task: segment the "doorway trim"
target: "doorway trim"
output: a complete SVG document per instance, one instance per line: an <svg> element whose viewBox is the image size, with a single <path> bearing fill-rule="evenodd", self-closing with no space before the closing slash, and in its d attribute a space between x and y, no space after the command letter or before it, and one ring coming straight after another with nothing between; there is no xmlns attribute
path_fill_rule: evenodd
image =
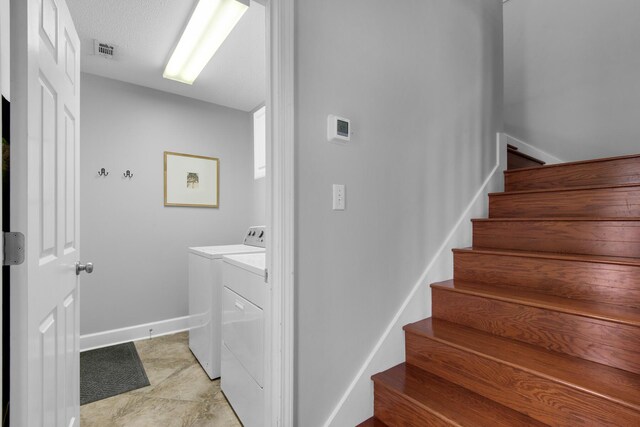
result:
<svg viewBox="0 0 640 427"><path fill-rule="evenodd" d="M268 281L271 287L270 316L268 328L268 366L271 377L267 387L266 408L267 425L277 427L294 425L294 280L295 244L294 208L295 170L294 81L294 0L266 0L267 24L267 76L268 86L267 101L267 224L270 238L267 249Z"/></svg>
<svg viewBox="0 0 640 427"><path fill-rule="evenodd" d="M256 0L266 5L267 51L267 69L268 89L266 103L267 107L267 224L270 234L267 255L267 265L271 287L271 317L267 326L271 331L271 343L267 343L271 376L268 382L266 408L267 425L275 427L294 426L294 296L295 229L294 224L295 156L294 145L294 0ZM20 389L25 386L12 384L12 388Z"/></svg>
<svg viewBox="0 0 640 427"><path fill-rule="evenodd" d="M6 99L10 99L8 86L9 68L10 32L9 4L9 0L0 0L0 139L3 134L3 106L2 97L6 95ZM4 272L0 270L0 424L4 425L7 408L5 406L3 392L5 382L9 378L3 377L4 371L4 347L5 339L3 319L3 296L4 290L3 286L8 286L9 283L3 284L3 276ZM3 212L3 177L2 164L0 161L0 225L0 233L4 231ZM4 144L0 140L0 154L2 153ZM4 238L3 235L0 239L1 246L4 247Z"/></svg>

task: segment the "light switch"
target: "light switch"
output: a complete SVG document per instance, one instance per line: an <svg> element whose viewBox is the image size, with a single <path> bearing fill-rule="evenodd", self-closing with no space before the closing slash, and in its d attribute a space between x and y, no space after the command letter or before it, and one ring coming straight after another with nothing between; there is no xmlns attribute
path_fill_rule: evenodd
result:
<svg viewBox="0 0 640 427"><path fill-rule="evenodd" d="M333 210L345 210L346 196L345 189L345 185L339 184L333 184Z"/></svg>

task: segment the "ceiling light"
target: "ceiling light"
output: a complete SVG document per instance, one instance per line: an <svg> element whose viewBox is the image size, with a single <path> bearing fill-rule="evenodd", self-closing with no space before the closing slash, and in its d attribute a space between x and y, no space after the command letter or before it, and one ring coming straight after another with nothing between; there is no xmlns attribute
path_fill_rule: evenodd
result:
<svg viewBox="0 0 640 427"><path fill-rule="evenodd" d="M191 85L225 40L249 7L249 0L199 0L197 5L164 71L163 77Z"/></svg>

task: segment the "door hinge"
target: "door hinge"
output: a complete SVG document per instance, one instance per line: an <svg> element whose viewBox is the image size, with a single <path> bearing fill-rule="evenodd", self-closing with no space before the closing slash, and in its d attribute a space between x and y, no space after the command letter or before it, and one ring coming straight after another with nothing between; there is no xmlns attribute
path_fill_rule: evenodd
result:
<svg viewBox="0 0 640 427"><path fill-rule="evenodd" d="M265 269L265 283L268 283L268 269Z"/></svg>
<svg viewBox="0 0 640 427"><path fill-rule="evenodd" d="M25 238L23 234L19 232L3 232L3 265L7 266L14 265L19 265L23 263L25 258Z"/></svg>

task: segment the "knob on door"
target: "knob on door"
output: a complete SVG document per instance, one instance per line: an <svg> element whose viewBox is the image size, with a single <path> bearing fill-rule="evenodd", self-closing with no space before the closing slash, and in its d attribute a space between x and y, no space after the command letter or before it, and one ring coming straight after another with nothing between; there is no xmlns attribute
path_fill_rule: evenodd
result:
<svg viewBox="0 0 640 427"><path fill-rule="evenodd" d="M75 267L76 265L76 275L78 275L83 271L85 271L89 274L93 272L93 263L89 262L85 264L81 264L80 262L76 262Z"/></svg>

